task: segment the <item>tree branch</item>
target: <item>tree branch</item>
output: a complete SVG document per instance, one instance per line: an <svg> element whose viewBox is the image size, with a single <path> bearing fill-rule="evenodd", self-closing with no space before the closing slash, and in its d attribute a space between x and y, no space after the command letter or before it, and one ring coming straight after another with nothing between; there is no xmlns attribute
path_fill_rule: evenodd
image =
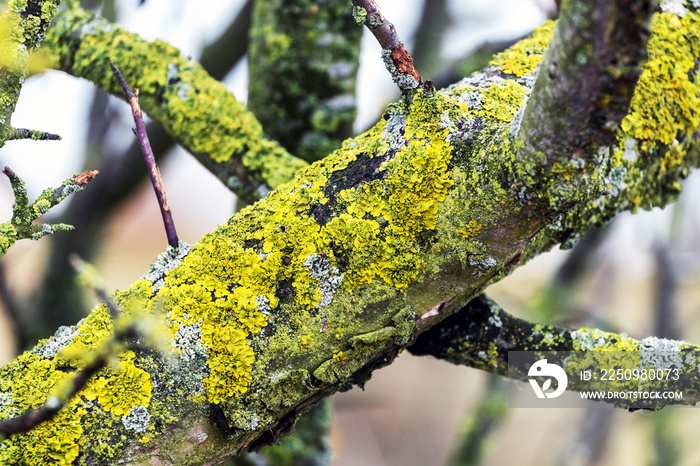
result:
<svg viewBox="0 0 700 466"><path fill-rule="evenodd" d="M679 370L679 381L661 380L658 384L669 390L683 389L683 398L676 400L610 400L618 407L634 407L644 402L646 409L658 409L671 404L694 405L700 400L700 387L697 383L697 366L693 363L700 352L700 347L684 341L669 340L652 337L638 340L622 335L591 328L568 329L549 325L534 324L510 315L488 298L481 296L473 300L456 313L442 321L439 325L421 334L408 349L413 355L429 355L456 364L475 368L503 376L526 380L528 375L508 366L508 353L517 351L536 352L584 352L588 351L625 352L656 352L673 355L681 363L674 366ZM595 390L593 383L569 377L567 390L578 391ZM639 380L632 380L615 387L621 391L638 391L641 384ZM576 356L571 354L566 361L573 367L577 363Z"/></svg>
<svg viewBox="0 0 700 466"><path fill-rule="evenodd" d="M589 0L565 3L523 115L521 125L517 133L517 143L522 147L518 153L522 178L531 191L531 199L548 196L551 203L564 206L602 191L600 180L595 178L596 168L608 155L608 149L615 141L620 124L628 111L634 88L641 72L641 64L646 56L645 46L649 35L649 24L655 6L652 0ZM543 179L551 179L551 185L541 183ZM572 180L582 185L574 189ZM567 186L560 189L559 184Z"/></svg>
<svg viewBox="0 0 700 466"><path fill-rule="evenodd" d="M276 139L292 153L310 162L321 158L339 147L343 140L351 136L356 113L355 94L355 81L359 64L359 47L362 30L356 26L352 18L350 3L346 0L334 0L318 4L313 3L303 6L298 3L278 0L255 1L248 58L250 82L248 107L259 119L267 134Z"/></svg>
<svg viewBox="0 0 700 466"><path fill-rule="evenodd" d="M88 171L78 174L67 180L58 188L46 188L33 203L29 205L25 184L9 167L5 167L3 171L10 181L15 199L13 207L13 216L11 220L0 224L0 256L4 255L7 251L17 240L24 239L37 240L47 235L60 231L72 230L72 226L64 224L50 224L36 225L32 223L49 210L64 200L70 195L83 189L87 183L99 174L97 171Z"/></svg>
<svg viewBox="0 0 700 466"><path fill-rule="evenodd" d="M11 117L14 111L23 81L26 76L29 53L33 52L43 40L45 32L52 20L60 1L10 0L7 5L7 9L0 17L0 95L4 98L0 99L0 147L4 146L5 142L18 134L11 126Z"/></svg>
<svg viewBox="0 0 700 466"><path fill-rule="evenodd" d="M407 52L396 31L394 25L385 18L379 9L374 0L353 0L354 9L353 15L359 25L365 25L375 37L382 49L382 58L395 83L404 92L417 88L422 82L421 77L415 69L411 55Z"/></svg>
<svg viewBox="0 0 700 466"><path fill-rule="evenodd" d="M133 118L136 126L134 132L140 142L141 148L148 170L153 188L157 199L165 229L168 243L171 247L177 249L179 244L179 241L166 194L160 171L156 163L154 154L149 141L143 116L138 99L139 90L137 88L135 93L132 92L124 77L113 61L110 65L131 106Z"/></svg>
<svg viewBox="0 0 700 466"><path fill-rule="evenodd" d="M157 121L184 147L238 195L247 200L256 200L289 178L306 163L289 155L280 145L264 137L261 126L252 114L220 83L214 80L196 63L184 57L173 47L160 41L150 43L105 20L98 18L74 5L68 10L59 14L56 22L47 35L46 45L53 55L54 66L75 76L86 78L104 89L118 95L122 92L112 77L109 62L118 63L125 77L140 90L140 103L150 117Z"/></svg>

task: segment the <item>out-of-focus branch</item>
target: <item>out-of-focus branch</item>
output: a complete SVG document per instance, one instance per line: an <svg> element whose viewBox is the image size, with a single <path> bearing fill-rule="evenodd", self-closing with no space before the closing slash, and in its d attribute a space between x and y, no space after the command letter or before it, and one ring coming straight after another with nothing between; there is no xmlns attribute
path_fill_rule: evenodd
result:
<svg viewBox="0 0 700 466"><path fill-rule="evenodd" d="M440 69L442 61L442 39L452 23L447 8L446 0L424 0L419 23L414 38L414 44L411 52L416 68L421 70L424 76L428 76L435 82L435 74ZM470 73L465 73L450 81L446 85ZM472 71L484 68L485 63ZM435 83L436 87L445 87Z"/></svg>
<svg viewBox="0 0 700 466"><path fill-rule="evenodd" d="M356 112L355 83L359 62L359 48L362 30L356 26L351 14L352 6L347 0L331 0L321 4L311 3L306 5L278 0L257 0L255 4L250 38L251 42L248 58L250 79L248 104L262 124L266 134L277 140L292 153L308 161L318 160L339 147L343 140L351 136Z"/></svg>
<svg viewBox="0 0 700 466"><path fill-rule="evenodd" d="M17 138L18 132L11 125L11 117L14 111L23 81L26 76L29 53L33 52L41 43L48 27L52 20L60 1L56 0L39 1L35 0L10 0L5 11L0 17L0 148L8 139Z"/></svg>
<svg viewBox="0 0 700 466"><path fill-rule="evenodd" d="M140 88L140 103L150 117L162 124L171 135L230 188L243 198L253 200L263 197L270 189L290 179L293 174L307 163L290 155L278 144L264 137L260 124L248 110L229 93L223 85L209 76L200 65L184 57L173 47L159 41L151 43L75 6L62 13L48 33L46 44L53 56L55 66L71 74L88 79L106 90L115 93L119 92L118 84L112 79L109 63L114 60L134 87ZM82 31L76 37L75 31Z"/></svg>
<svg viewBox="0 0 700 466"><path fill-rule="evenodd" d="M253 0L247 0L237 15L220 37L203 48L199 61L206 71L215 79L222 80L248 51L249 45L248 33L251 22L251 16L253 8Z"/></svg>

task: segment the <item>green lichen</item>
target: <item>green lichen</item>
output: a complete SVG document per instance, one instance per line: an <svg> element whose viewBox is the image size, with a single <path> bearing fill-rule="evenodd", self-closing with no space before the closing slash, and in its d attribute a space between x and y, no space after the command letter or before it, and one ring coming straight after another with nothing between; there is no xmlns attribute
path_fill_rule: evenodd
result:
<svg viewBox="0 0 700 466"><path fill-rule="evenodd" d="M326 0L321 7L316 2L304 1L291 3L279 0L261 0L256 2L253 10L248 57L250 80L248 106L260 121L268 135L278 141L290 152L308 161L318 160L341 146L342 141L352 135L352 126L356 116L355 81L359 64L359 46L362 30L355 25L351 13L351 4L344 0Z"/></svg>
<svg viewBox="0 0 700 466"><path fill-rule="evenodd" d="M352 14L353 18L358 26L364 26L365 23L367 18L367 10L362 7L357 6L353 6Z"/></svg>

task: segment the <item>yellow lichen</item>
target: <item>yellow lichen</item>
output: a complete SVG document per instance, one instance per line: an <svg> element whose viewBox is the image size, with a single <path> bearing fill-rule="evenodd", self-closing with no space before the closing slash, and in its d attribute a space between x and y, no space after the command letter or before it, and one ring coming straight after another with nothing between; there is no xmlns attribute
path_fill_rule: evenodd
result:
<svg viewBox="0 0 700 466"><path fill-rule="evenodd" d="M481 91L482 101L482 109L475 112L481 116L503 122L509 122L513 120L519 108L523 105L526 92L526 88L516 82L512 81L505 81L501 84L492 84L486 89Z"/></svg>
<svg viewBox="0 0 700 466"><path fill-rule="evenodd" d="M652 23L652 35L648 45L649 58L635 89L631 104L631 111L622 121L621 128L627 135L642 141L642 149L647 149L653 141L669 145L681 131L688 133L694 132L700 125L700 87L695 76L696 59L700 56L700 15L696 12L689 12L681 18L671 13L661 12L653 16Z"/></svg>
<svg viewBox="0 0 700 466"><path fill-rule="evenodd" d="M513 74L520 77L534 72L538 64L542 59L552 36L556 22L552 21L547 21L541 26L535 29L529 37L519 42L506 50L495 55L489 64L497 67L507 74Z"/></svg>
<svg viewBox="0 0 700 466"><path fill-rule="evenodd" d="M458 235L466 239L468 239L477 236L481 231L481 224L474 220L471 220L466 226L458 230Z"/></svg>
<svg viewBox="0 0 700 466"><path fill-rule="evenodd" d="M114 374L98 377L90 381L90 382L81 394L88 400L97 400L105 411L120 416L128 414L135 405L148 407L150 402L152 387L150 376L147 372L135 366L133 361L134 353L130 351L131 357L127 356L120 362L117 370Z"/></svg>

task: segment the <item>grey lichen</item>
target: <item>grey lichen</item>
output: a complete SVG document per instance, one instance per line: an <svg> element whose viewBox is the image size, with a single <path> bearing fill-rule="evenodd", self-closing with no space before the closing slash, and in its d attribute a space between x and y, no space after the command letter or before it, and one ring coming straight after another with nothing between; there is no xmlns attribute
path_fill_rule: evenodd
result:
<svg viewBox="0 0 700 466"><path fill-rule="evenodd" d="M121 419L123 424L127 430L132 430L138 433L146 432L151 418L151 415L146 407L138 405L133 407L128 415L124 415Z"/></svg>
<svg viewBox="0 0 700 466"><path fill-rule="evenodd" d="M405 138L406 116L402 113L393 113L389 118L386 123L381 136L386 140L388 140L392 149L397 151L408 144Z"/></svg>
<svg viewBox="0 0 700 466"><path fill-rule="evenodd" d="M390 73L395 84L401 89L415 89L421 84L411 75L401 73L395 65L391 56L391 50L382 49L382 58L386 68Z"/></svg>
<svg viewBox="0 0 700 466"><path fill-rule="evenodd" d="M78 329L79 324L72 326L61 326L52 337L47 340L41 345L37 345L31 352L51 360L57 353L73 341L74 337L79 334Z"/></svg>
<svg viewBox="0 0 700 466"><path fill-rule="evenodd" d="M166 273L176 268L188 254L191 248L190 244L180 241L177 249L168 246L164 252L159 255L151 265L149 271L143 276L139 278L153 283L153 290L154 295L164 284L164 278Z"/></svg>
<svg viewBox="0 0 700 466"><path fill-rule="evenodd" d="M335 267L330 267L329 262L324 255L315 253L311 255L304 261L304 265L309 268L311 277L316 278L320 280L319 287L322 294L321 302L316 307L317 309L329 305L332 301L334 293L341 285L344 278L344 274L339 274L339 270Z"/></svg>
<svg viewBox="0 0 700 466"><path fill-rule="evenodd" d="M658 369L668 369L672 367L680 369L684 367L683 360L679 351L680 347L687 342L678 340L664 339L653 337L648 337L639 341L640 351L640 367L648 367Z"/></svg>

